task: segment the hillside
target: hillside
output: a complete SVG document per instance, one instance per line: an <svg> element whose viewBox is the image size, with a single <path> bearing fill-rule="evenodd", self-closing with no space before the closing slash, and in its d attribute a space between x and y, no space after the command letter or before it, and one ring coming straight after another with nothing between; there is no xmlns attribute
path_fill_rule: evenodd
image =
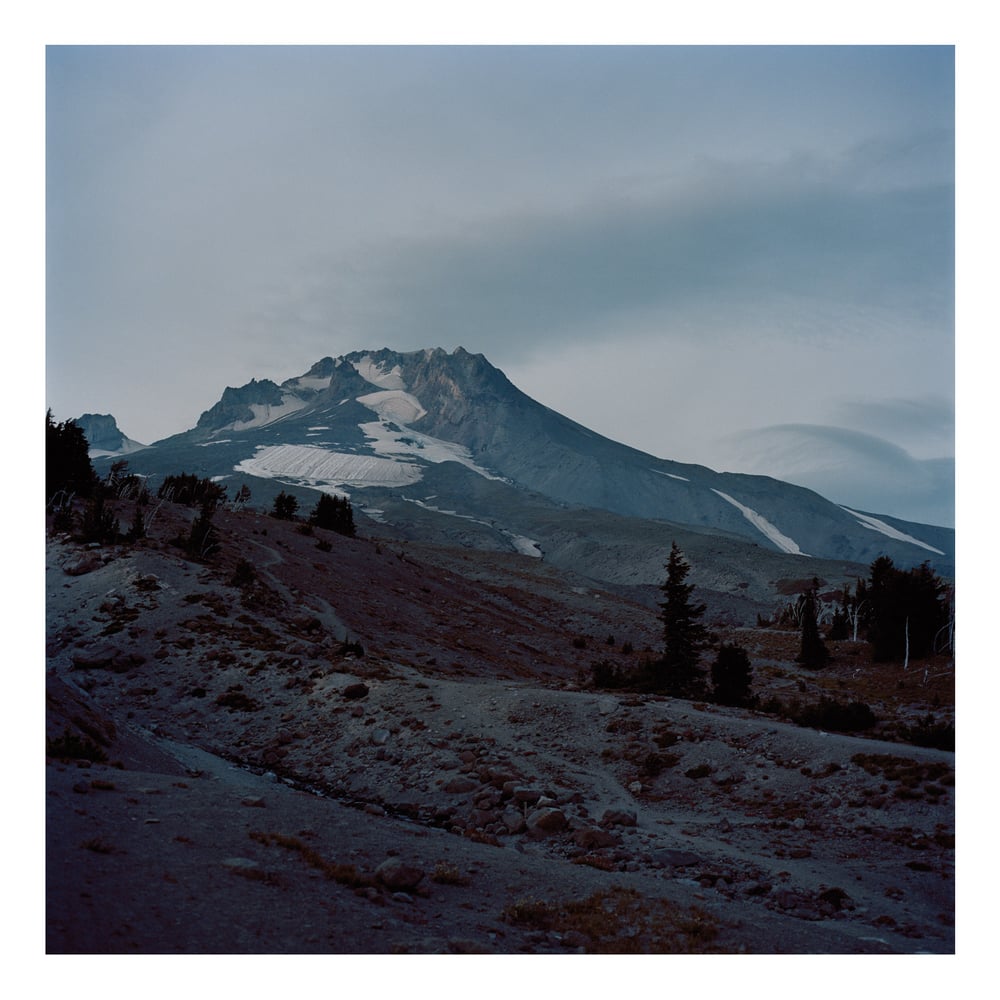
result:
<svg viewBox="0 0 1000 1000"><path fill-rule="evenodd" d="M750 650L760 701L863 701L880 720L866 733L824 733L763 712L592 688L589 671L597 659L632 662L660 641L655 609L628 587L604 585L548 559L401 537L375 523L355 540L247 511L218 513L219 549L209 562L192 561L172 540L187 535L195 510L164 502L143 541L94 547L54 533L47 544L47 949L51 952L392 953L662 951L786 953L947 953L954 950L954 754L902 741L931 714L939 724L954 721L953 669L945 658L902 666L871 663L866 643L831 643L832 665L814 673L795 665L796 632L726 623L725 608L715 610L714 629ZM793 577L771 577L771 592L795 593ZM131 504L121 501L118 516L128 525Z"/></svg>

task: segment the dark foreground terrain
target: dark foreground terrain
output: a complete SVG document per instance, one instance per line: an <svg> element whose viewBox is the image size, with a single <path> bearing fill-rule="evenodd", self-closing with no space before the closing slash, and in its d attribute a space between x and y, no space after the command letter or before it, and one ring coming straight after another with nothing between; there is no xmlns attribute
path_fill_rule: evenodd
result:
<svg viewBox="0 0 1000 1000"><path fill-rule="evenodd" d="M598 658L626 661L658 643L656 609L558 572L536 559L337 536L248 513L219 515L220 549L210 562L193 561L171 539L184 533L193 513L166 504L148 538L136 544L86 547L55 533L47 545L46 949L50 953L433 953L568 953L949 954L955 951L954 753L900 741L919 720L953 721L953 671L949 661L873 666L864 643L832 643L834 661L821 673L796 666L797 635L774 629L731 629L725 636L750 650L758 696L866 702L881 721L864 736L805 728L763 712L592 688L589 669Z"/></svg>

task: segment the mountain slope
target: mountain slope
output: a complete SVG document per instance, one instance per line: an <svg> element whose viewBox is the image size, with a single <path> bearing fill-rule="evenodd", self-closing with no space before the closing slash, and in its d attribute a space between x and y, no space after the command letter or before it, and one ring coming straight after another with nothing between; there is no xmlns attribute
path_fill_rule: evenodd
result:
<svg viewBox="0 0 1000 1000"><path fill-rule="evenodd" d="M803 559L802 576L808 576L807 557L866 565L883 553L903 567L929 560L939 573L953 572L953 534L838 506L809 490L766 477L719 473L704 467L660 459L600 436L526 396L484 358L459 348L450 354L440 349L401 353L386 349L323 359L302 375L278 385L265 379L225 390L219 402L203 413L192 430L166 439L135 455L133 470L150 476L183 470L251 487L256 505L265 505L282 488L350 494L357 509L403 533L417 532L416 521L442 540L553 558L560 510L590 510L596 535L607 533L598 511L619 515L616 538L621 543L643 521L668 522L698 533L739 540L759 551ZM669 529L660 529L669 548Z"/></svg>

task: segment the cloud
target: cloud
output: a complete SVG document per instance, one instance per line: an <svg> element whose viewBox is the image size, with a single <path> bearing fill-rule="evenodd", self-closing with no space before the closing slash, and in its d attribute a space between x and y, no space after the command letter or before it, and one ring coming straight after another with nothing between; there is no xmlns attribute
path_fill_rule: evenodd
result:
<svg viewBox="0 0 1000 1000"><path fill-rule="evenodd" d="M820 425L791 424L772 426L732 435L725 441L732 455L730 468L735 471L766 475L807 487L838 503L875 513L886 513L919 522L951 526L955 524L954 459L950 457L925 460L916 459L904 449L882 438L845 428Z"/></svg>

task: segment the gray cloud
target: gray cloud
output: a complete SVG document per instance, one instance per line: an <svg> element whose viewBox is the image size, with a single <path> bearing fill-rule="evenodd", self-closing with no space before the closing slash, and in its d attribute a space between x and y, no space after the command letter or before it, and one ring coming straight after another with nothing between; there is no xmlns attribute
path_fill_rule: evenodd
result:
<svg viewBox="0 0 1000 1000"><path fill-rule="evenodd" d="M916 459L904 449L882 438L840 427L817 425L780 425L732 435L726 442L732 453L731 467L736 471L769 475L810 488L837 502L876 513L886 513L921 522L953 526L955 522L954 461L952 457L923 460Z"/></svg>

